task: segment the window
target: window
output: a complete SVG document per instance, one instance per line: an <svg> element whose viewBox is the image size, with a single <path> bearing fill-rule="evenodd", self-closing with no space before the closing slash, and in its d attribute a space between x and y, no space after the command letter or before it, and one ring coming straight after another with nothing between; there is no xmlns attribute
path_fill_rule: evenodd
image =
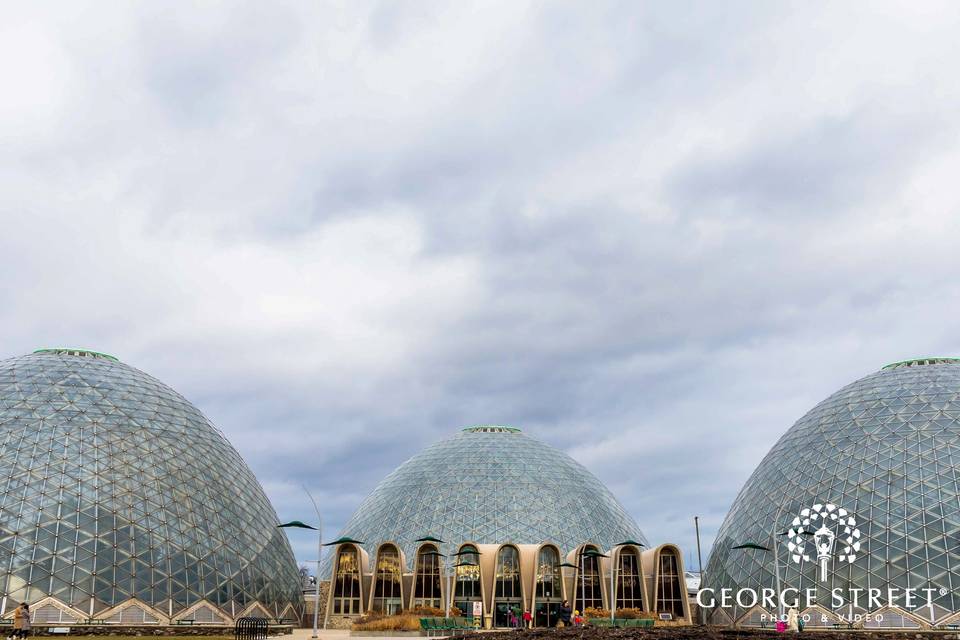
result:
<svg viewBox="0 0 960 640"><path fill-rule="evenodd" d="M616 585L617 583L617 608L631 608L644 609L644 605L642 593L642 579L638 554L634 549L628 547L622 549L619 555Z"/></svg>
<svg viewBox="0 0 960 640"><path fill-rule="evenodd" d="M585 556L581 554L590 551L597 551L596 547L591 546L582 548L578 556L578 568L575 588L577 595L573 608L583 611L588 608L603 608L601 579L597 557ZM582 567L582 576L580 570Z"/></svg>
<svg viewBox="0 0 960 640"><path fill-rule="evenodd" d="M372 610L389 615L397 613L402 609L401 588L401 574L400 557L397 548L392 545L385 545L380 548L378 554L374 580L373 601Z"/></svg>
<svg viewBox="0 0 960 640"><path fill-rule="evenodd" d="M360 586L359 555L356 547L350 546L341 549L338 554L337 561L337 569L334 580L333 599L333 614L350 615L361 613L360 600L361 596Z"/></svg>
<svg viewBox="0 0 960 640"><path fill-rule="evenodd" d="M671 549L663 549L659 556L657 574L657 598L656 609L657 613L666 612L671 613L675 619L684 617L684 606L683 601L686 596L684 584L681 580L678 558L675 551Z"/></svg>
<svg viewBox="0 0 960 640"><path fill-rule="evenodd" d="M461 548L456 567L454 594L455 606L466 616L473 616L473 602L482 602L482 594L480 578L479 555L475 546L466 545Z"/></svg>
<svg viewBox="0 0 960 640"><path fill-rule="evenodd" d="M561 599L562 594L559 555L556 549L552 547L543 547L539 552L538 556L536 580L536 599L540 601L550 599Z"/></svg>
<svg viewBox="0 0 960 640"><path fill-rule="evenodd" d="M498 551L496 565L494 592L495 599L494 606L494 627L515 627L519 625L523 610L521 606L522 596L519 554L515 547L505 546Z"/></svg>
<svg viewBox="0 0 960 640"><path fill-rule="evenodd" d="M441 593L440 558L436 547L432 545L424 545L418 552L416 567L413 607L422 606L439 608L442 606Z"/></svg>

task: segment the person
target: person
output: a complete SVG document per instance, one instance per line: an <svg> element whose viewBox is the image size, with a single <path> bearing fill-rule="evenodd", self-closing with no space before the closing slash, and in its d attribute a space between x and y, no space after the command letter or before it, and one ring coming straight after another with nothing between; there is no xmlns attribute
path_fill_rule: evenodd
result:
<svg viewBox="0 0 960 640"><path fill-rule="evenodd" d="M564 600L561 606L559 613L559 620L560 624L557 626L569 626L571 622L571 618L572 610L570 606L568 601Z"/></svg>
<svg viewBox="0 0 960 640"><path fill-rule="evenodd" d="M14 610L14 632L13 637L22 639L27 637L29 635L30 625L30 615L28 603L23 602Z"/></svg>
<svg viewBox="0 0 960 640"><path fill-rule="evenodd" d="M532 628L532 615L529 609L525 609L523 613L523 620L525 628Z"/></svg>
<svg viewBox="0 0 960 640"><path fill-rule="evenodd" d="M798 618L798 614L797 610L793 606L788 610L787 619L787 628L790 632L799 633Z"/></svg>
<svg viewBox="0 0 960 640"><path fill-rule="evenodd" d="M574 626L580 627L582 623L582 620L581 615L579 610L574 610L573 615L573 620Z"/></svg>

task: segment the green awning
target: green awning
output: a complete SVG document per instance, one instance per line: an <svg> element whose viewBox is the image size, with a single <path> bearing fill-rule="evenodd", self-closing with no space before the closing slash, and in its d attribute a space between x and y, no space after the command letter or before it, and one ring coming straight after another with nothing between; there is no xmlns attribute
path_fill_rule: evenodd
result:
<svg viewBox="0 0 960 640"><path fill-rule="evenodd" d="M300 521L295 520L287 523L283 523L276 526L279 528L300 528L312 530L317 530L316 528Z"/></svg>

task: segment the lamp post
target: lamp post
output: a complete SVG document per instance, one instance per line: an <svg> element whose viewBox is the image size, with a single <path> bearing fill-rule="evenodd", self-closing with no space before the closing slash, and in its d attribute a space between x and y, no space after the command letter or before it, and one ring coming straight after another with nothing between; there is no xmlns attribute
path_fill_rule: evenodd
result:
<svg viewBox="0 0 960 640"><path fill-rule="evenodd" d="M564 562L559 565L561 568L561 583L562 589L565 589L566 585L563 574L563 568L571 568L578 571L578 565L567 562ZM575 594L575 581L576 573L574 573L574 596ZM563 599L566 600L565 596ZM575 596L574 599L575 602Z"/></svg>
<svg viewBox="0 0 960 640"><path fill-rule="evenodd" d="M320 560L322 549L322 531L321 527L314 527L297 520L279 524L277 528L299 528L318 531L318 550L316 564L314 593L314 618L312 638L318 638L318 632L319 595L320 587ZM311 501L313 500L311 495Z"/></svg>
<svg viewBox="0 0 960 640"><path fill-rule="evenodd" d="M780 574L778 560L776 536L780 536L787 535L787 532L771 532L771 538L772 548L751 542L747 542L731 547L735 550L742 549L749 549L767 552L773 551L774 556L774 566L778 608L778 619L783 619L783 607ZM810 536L815 535L811 532L805 531L799 531L800 535Z"/></svg>

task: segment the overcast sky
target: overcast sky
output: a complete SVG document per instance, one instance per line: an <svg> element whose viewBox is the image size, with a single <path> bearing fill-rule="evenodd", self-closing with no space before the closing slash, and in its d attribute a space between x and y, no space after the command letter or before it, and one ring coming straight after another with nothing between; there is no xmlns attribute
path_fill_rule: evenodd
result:
<svg viewBox="0 0 960 640"><path fill-rule="evenodd" d="M607 483L653 542L674 541L695 555L692 516L702 516L705 553L735 494L770 446L804 412L837 388L896 359L960 353L960 3L767 2L416 2L5 3L0 11L0 321L3 358L46 346L79 346L108 352L170 384L204 411L248 460L283 518L313 519L301 483L318 495L330 538L382 476L425 446L471 424L509 424L568 452ZM314 559L313 539L292 533L299 559Z"/></svg>

